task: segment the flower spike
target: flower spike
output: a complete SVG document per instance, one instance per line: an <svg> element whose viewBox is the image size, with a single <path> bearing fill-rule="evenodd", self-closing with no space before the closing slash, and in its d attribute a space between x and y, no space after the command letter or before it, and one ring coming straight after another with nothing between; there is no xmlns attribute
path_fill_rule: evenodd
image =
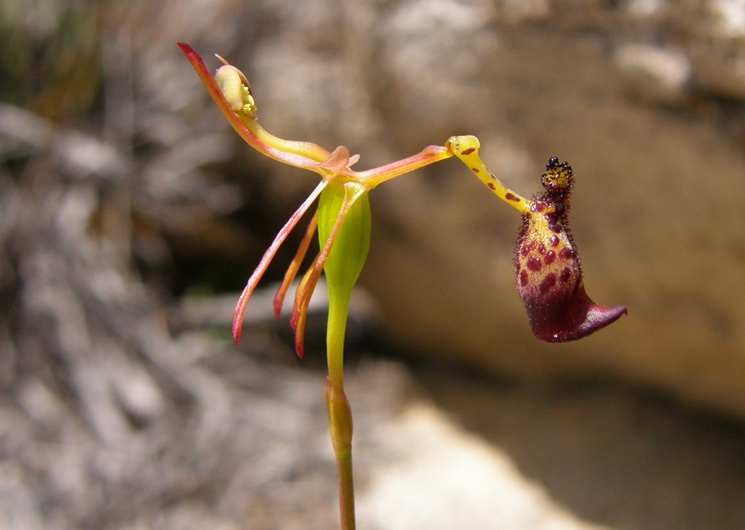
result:
<svg viewBox="0 0 745 530"><path fill-rule="evenodd" d="M564 342L580 339L612 323L628 312L624 306L600 306L593 302L585 291L578 253L568 226L569 200L573 183L572 168L567 162L559 163L558 158L551 158L541 179L545 192L531 200L523 198L503 185L486 167L478 155L479 141L473 136L449 138L447 146L500 198L521 212L523 224L518 236L513 257L518 291L525 305L533 334L539 339L548 342Z"/></svg>

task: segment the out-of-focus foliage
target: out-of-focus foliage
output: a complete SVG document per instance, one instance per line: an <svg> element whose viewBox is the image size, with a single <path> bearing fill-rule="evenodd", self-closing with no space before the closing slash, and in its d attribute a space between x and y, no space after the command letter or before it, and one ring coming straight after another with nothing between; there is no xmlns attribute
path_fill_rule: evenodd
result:
<svg viewBox="0 0 745 530"><path fill-rule="evenodd" d="M80 119L92 109L100 92L101 77L101 51L99 27L100 15L106 8L108 2L83 2L44 0L26 2L18 0L1 0L0 5L0 96L5 102L27 108L43 116L56 120Z"/></svg>

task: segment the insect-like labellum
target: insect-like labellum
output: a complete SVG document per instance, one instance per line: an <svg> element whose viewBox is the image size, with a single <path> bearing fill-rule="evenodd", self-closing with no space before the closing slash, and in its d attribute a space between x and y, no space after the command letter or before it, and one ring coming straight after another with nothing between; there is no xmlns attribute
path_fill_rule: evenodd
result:
<svg viewBox="0 0 745 530"><path fill-rule="evenodd" d="M572 167L567 163L561 163L554 157L550 159L541 180L545 191L529 201L508 188L486 167L479 155L480 142L473 136L450 137L446 145L493 193L522 214L523 224L517 240L513 259L517 278L517 288L526 308L531 328L536 338L549 342L566 342L584 337L610 324L628 312L624 306L599 306L592 301L585 291L578 253L567 224L569 201L573 183Z"/></svg>
<svg viewBox="0 0 745 530"><path fill-rule="evenodd" d="M526 308L532 330L536 337L547 342L563 342L579 339L610 324L628 311L622 306L599 306L592 301L585 291L579 257L567 221L573 178L571 166L567 162L561 163L555 157L550 159L541 180L545 192L531 200L529 210L523 213L523 224L515 247L514 260L518 290Z"/></svg>

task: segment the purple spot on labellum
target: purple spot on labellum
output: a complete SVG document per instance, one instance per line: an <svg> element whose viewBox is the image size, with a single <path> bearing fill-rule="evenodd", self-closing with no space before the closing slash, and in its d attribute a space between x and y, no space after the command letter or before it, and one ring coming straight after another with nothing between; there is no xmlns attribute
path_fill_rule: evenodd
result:
<svg viewBox="0 0 745 530"><path fill-rule="evenodd" d="M553 274L548 274L541 283L539 287L540 293L545 295L550 289L556 285L556 276Z"/></svg>

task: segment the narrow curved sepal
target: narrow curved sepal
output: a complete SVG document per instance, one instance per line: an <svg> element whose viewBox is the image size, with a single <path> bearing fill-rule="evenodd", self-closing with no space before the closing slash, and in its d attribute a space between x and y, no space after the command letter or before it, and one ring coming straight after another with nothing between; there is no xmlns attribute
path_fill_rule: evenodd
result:
<svg viewBox="0 0 745 530"><path fill-rule="evenodd" d="M571 167L567 162L561 163L555 158L551 158L541 181L546 191L532 201L529 210L523 214L523 225L516 244L514 258L518 290L526 308L531 328L536 338L548 342L564 342L580 339L610 324L628 312L624 306L601 306L593 302L585 290L578 253L567 224L569 201L573 180Z"/></svg>
<svg viewBox="0 0 745 530"><path fill-rule="evenodd" d="M256 287L272 261L280 247L286 239L299 220L305 213L327 185L327 181L321 181L290 218L277 235L274 240L261 259L259 264L249 279L239 299L234 311L232 323L232 333L237 346L240 340L245 312L249 301Z"/></svg>

